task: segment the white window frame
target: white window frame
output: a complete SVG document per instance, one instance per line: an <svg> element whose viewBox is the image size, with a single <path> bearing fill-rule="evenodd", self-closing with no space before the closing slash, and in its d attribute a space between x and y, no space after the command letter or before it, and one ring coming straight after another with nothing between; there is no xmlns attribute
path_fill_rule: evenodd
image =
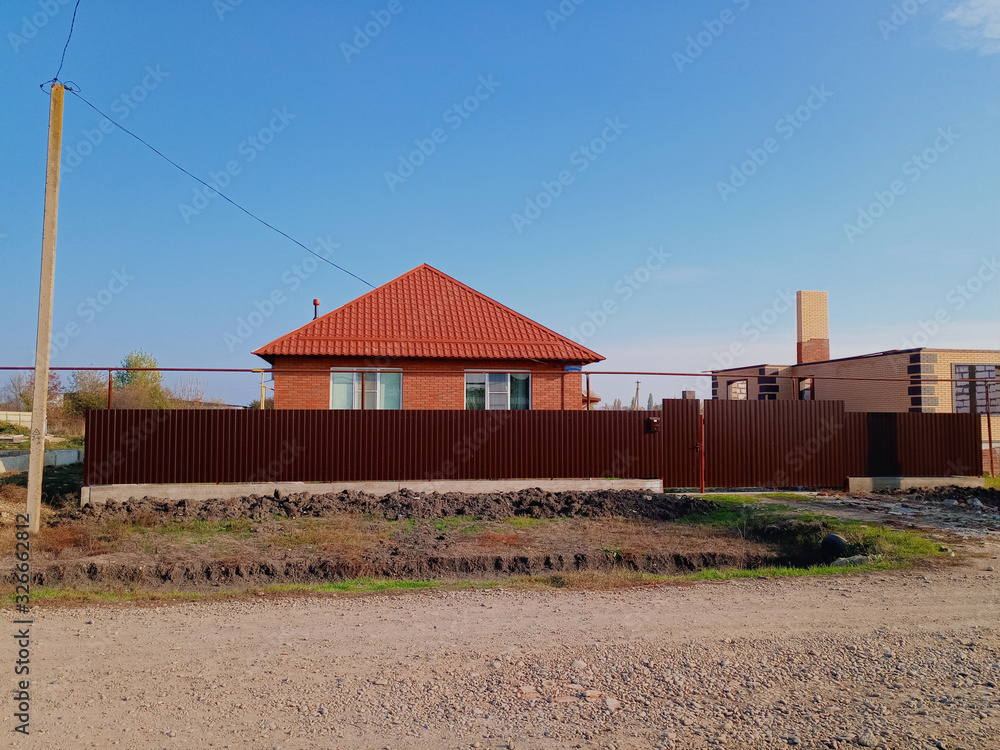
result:
<svg viewBox="0 0 1000 750"><path fill-rule="evenodd" d="M531 411L532 407L532 372L528 370L501 370L469 369L464 371L463 382L463 408L469 410L467 403L467 376L471 374L481 374L486 376L485 410L510 410L511 378L512 374L528 376L528 405L525 410ZM506 375L506 406L502 408L490 408L489 374L501 374Z"/></svg>
<svg viewBox="0 0 1000 750"><path fill-rule="evenodd" d="M362 395L364 391L364 375L371 373L376 373L376 393L378 401L376 408L366 410L385 410L382 396L381 381L381 373L398 373L400 377L400 404L398 409L390 410L402 410L403 398L403 381L401 368L360 368L334 367L329 369L331 374L330 386L329 409L334 410L333 373L349 373L353 375L351 385L352 405L349 410L361 410Z"/></svg>

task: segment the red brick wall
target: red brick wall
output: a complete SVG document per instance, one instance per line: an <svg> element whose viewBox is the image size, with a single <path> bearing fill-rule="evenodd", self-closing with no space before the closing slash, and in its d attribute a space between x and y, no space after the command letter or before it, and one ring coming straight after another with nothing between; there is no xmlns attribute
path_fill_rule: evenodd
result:
<svg viewBox="0 0 1000 750"><path fill-rule="evenodd" d="M994 445L993 452L993 464L995 475L1000 475L1000 446ZM983 462L983 471L988 473L990 470L990 452L987 446L982 450Z"/></svg>
<svg viewBox="0 0 1000 750"><path fill-rule="evenodd" d="M464 409L464 370L531 371L531 409L582 409L582 373L565 373L562 365L547 365L525 360L445 360L415 359L395 360L384 358L277 357L274 366L274 396L276 409L329 409L331 367L390 368L402 370L403 409Z"/></svg>
<svg viewBox="0 0 1000 750"><path fill-rule="evenodd" d="M801 341L797 343L797 361L801 363L821 362L830 359L830 342L826 339L810 339L806 341Z"/></svg>

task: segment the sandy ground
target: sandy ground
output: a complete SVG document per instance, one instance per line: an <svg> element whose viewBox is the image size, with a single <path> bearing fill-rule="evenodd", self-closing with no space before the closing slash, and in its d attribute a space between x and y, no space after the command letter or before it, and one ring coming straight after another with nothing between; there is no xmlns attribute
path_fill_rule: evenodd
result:
<svg viewBox="0 0 1000 750"><path fill-rule="evenodd" d="M954 564L923 571L654 587L620 592L526 591L437 592L391 596L282 598L154 606L37 607L31 628L30 735L10 734L12 748L616 748L931 747L1000 748L1000 577L996 538L966 540ZM15 638L7 637L0 653L8 687L14 689ZM7 702L5 731L14 729L13 702Z"/></svg>

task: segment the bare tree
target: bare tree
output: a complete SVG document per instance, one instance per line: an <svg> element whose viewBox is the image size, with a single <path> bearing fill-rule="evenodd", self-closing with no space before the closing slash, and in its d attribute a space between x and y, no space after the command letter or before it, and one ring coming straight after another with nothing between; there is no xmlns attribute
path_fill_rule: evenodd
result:
<svg viewBox="0 0 1000 750"><path fill-rule="evenodd" d="M8 381L0 390L0 406L12 411L31 411L33 402L34 380L33 374L25 372L14 372L9 376ZM55 408L59 404L62 391L61 380L57 372L49 372L48 398L49 408Z"/></svg>
<svg viewBox="0 0 1000 750"><path fill-rule="evenodd" d="M197 377L179 378L174 386L168 392L176 408L197 408L206 403L207 382Z"/></svg>
<svg viewBox="0 0 1000 750"><path fill-rule="evenodd" d="M105 376L97 371L74 371L70 377L64 400L64 407L67 415L75 417L83 416L88 409L107 409L107 380Z"/></svg>

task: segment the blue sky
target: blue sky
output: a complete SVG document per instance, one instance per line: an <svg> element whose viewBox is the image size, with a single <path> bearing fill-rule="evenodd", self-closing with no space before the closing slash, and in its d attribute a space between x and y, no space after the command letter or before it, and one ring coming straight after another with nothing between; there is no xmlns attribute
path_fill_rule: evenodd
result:
<svg viewBox="0 0 1000 750"><path fill-rule="evenodd" d="M279 2L219 0L129 3L83 0L60 79L79 85L82 96L249 210L377 286L425 261L501 302L607 356L603 369L682 371L795 360L795 311L782 301L797 289L829 290L832 357L911 346L999 348L997 240L1000 223L1000 0L630 2ZM309 321L315 296L327 312L369 288L305 252L202 188L121 131L102 132L100 115L69 94L66 99L54 319L57 341L53 366L100 366L118 363L132 348L146 349L164 366L240 368L264 364L249 351ZM6 0L0 10L0 161L0 264L5 324L0 329L0 365L30 365L34 360L48 100L38 86L55 75L73 11L71 0ZM243 404L256 396L253 375L209 378L210 395ZM642 396L675 397L693 381L646 378ZM594 381L602 397L629 399L630 377Z"/></svg>

